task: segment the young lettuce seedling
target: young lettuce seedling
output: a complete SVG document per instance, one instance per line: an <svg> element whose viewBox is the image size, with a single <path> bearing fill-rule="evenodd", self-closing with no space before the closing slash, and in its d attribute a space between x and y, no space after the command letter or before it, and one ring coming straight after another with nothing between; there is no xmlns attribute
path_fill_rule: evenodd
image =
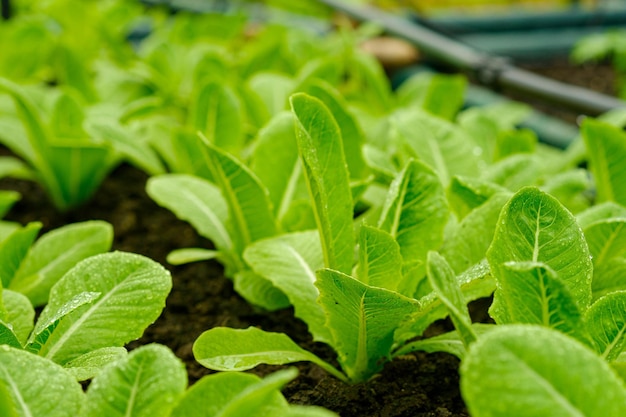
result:
<svg viewBox="0 0 626 417"><path fill-rule="evenodd" d="M194 343L194 353L198 361L209 368L220 370L245 370L262 363L280 364L304 360L312 361L344 381L357 382L366 380L382 369L384 363L397 354L406 353L401 347L420 349L419 345L407 345L408 341L419 335L434 321L447 315L444 304L432 293L419 300L414 298L427 262L428 251L440 245L443 239L443 230L448 219L443 188L436 174L428 166L412 160L392 184L377 227L362 225L359 232L358 264L353 277L355 239L352 202L340 131L329 110L320 100L304 94L295 94L291 99L296 122L298 146L318 228L314 231L287 234L255 242L244 251L244 258L256 273L264 277L285 293L295 308L295 314L306 322L315 340L327 343L337 352L342 372L299 347L284 334L269 333L253 328L242 330L215 328L203 333ZM486 275L484 267L460 279L469 300L493 292L493 284L481 285L480 280ZM458 336L437 343L458 354ZM445 269L446 280L456 279L451 270ZM471 331L462 337L469 342L473 340ZM450 306L462 302L459 295Z"/></svg>
<svg viewBox="0 0 626 417"><path fill-rule="evenodd" d="M164 307L166 298L171 288L171 278L169 273L157 263L142 256L123 252L114 252L92 256L79 262L66 273L51 289L47 303L33 326L34 309L28 299L19 293L5 289L2 295L4 306L0 311L0 340L12 347L28 351L61 365L80 380L88 379L94 376L103 365L119 357L125 350L122 346L142 335L146 327L155 321Z"/></svg>

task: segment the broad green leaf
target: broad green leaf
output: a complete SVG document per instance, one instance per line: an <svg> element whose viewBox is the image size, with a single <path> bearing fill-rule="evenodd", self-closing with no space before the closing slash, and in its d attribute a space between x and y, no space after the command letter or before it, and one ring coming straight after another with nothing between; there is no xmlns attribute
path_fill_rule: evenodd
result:
<svg viewBox="0 0 626 417"><path fill-rule="evenodd" d="M49 147L46 156L52 172L50 178L44 177L42 172L43 183L56 206L61 210L67 210L84 202L90 198L113 167L116 162L109 145L105 143L97 143L87 140L67 140L65 141L56 141L54 145Z"/></svg>
<svg viewBox="0 0 626 417"><path fill-rule="evenodd" d="M13 347L13 348L22 349L22 343L18 338L18 337L14 332L11 325L0 321L0 346L5 345Z"/></svg>
<svg viewBox="0 0 626 417"><path fill-rule="evenodd" d="M479 154L474 150L479 149L472 144L472 139L456 125L416 109L398 110L392 117L393 124L401 138L409 147L412 153L419 159L430 166L437 174L442 184L447 186L454 175L463 175L477 177L479 173Z"/></svg>
<svg viewBox="0 0 626 417"><path fill-rule="evenodd" d="M0 275L2 287L8 288L25 257L26 257L42 226L41 222L32 222L23 227L20 227L14 231L0 242Z"/></svg>
<svg viewBox="0 0 626 417"><path fill-rule="evenodd" d="M132 137L132 133L112 120L104 121L92 121L86 125L86 129L92 138L110 143L112 147L131 163L145 172L150 175L157 175L165 173L165 169L161 161L146 141L136 137Z"/></svg>
<svg viewBox="0 0 626 417"><path fill-rule="evenodd" d="M477 336L472 328L469 312L458 282L454 272L445 259L435 251L429 251L427 259L427 275L430 284L437 296L447 308L451 319L465 347L468 348L471 343L475 341Z"/></svg>
<svg viewBox="0 0 626 417"><path fill-rule="evenodd" d="M101 293L95 292L81 292L73 297L55 311L53 315L45 320L38 320L27 342L25 349L33 353L38 353L41 348L47 341L63 318L85 304L89 304L99 297Z"/></svg>
<svg viewBox="0 0 626 417"><path fill-rule="evenodd" d="M313 354L301 348L286 335L281 333L269 333L253 327L245 329L235 329L223 327L215 327L199 335L194 343L193 348L194 357L199 363L208 368L219 371L242 371L254 368L260 364L278 365L302 361L311 361L341 380L346 381L346 377L332 366Z"/></svg>
<svg viewBox="0 0 626 417"><path fill-rule="evenodd" d="M227 253L233 250L233 242L227 227L228 217L228 206L219 189L213 184L206 180L189 175L181 174L166 174L149 178L146 187L147 194L160 205L172 211L178 218L189 222L201 236L210 239L218 250Z"/></svg>
<svg viewBox="0 0 626 417"><path fill-rule="evenodd" d="M170 172L180 174L186 174L193 175L210 180L211 175L204 159L199 157L205 146L202 140L195 131L193 132L189 131L184 128L175 126L175 120L172 118L164 118L160 120L154 118L146 122L144 128L144 133L161 158L164 160Z"/></svg>
<svg viewBox="0 0 626 417"><path fill-rule="evenodd" d="M527 262L506 262L502 271L502 275L496 277L497 288L494 295L494 300L489 312L498 324L537 324L556 329L584 341L584 333L581 313L576 302L565 285L548 266L542 263L525 261Z"/></svg>
<svg viewBox="0 0 626 417"><path fill-rule="evenodd" d="M316 302L319 292L314 283L316 279L316 271L324 266L323 256L318 231L308 231L287 234L258 241L247 248L244 253L244 258L254 271L270 281L288 297L295 310L295 316L303 320L307 325L315 340L328 343L332 340L328 329L325 325L325 315L320 305Z"/></svg>
<svg viewBox="0 0 626 417"><path fill-rule="evenodd" d="M113 238L113 228L109 223L102 221L88 221L68 225L58 228L47 233L38 239L20 266L9 286L10 289L20 292L27 296L35 306L43 305L48 299L48 295L53 285L69 270L80 261L94 255L109 251Z"/></svg>
<svg viewBox="0 0 626 417"><path fill-rule="evenodd" d="M614 201L626 206L626 167L623 163L623 159L626 154L626 136L621 130L606 123L586 118L581 127L581 131L588 154L590 169L593 176L597 194L595 200L599 203L607 201Z"/></svg>
<svg viewBox="0 0 626 417"><path fill-rule="evenodd" d="M10 325L14 333L22 345L26 344L27 339L34 327L34 323L35 311L29 299L25 296L17 292L3 288L2 293L2 299L4 307L6 311L6 323Z"/></svg>
<svg viewBox="0 0 626 417"><path fill-rule="evenodd" d="M92 381L87 391L85 408L82 413L85 417L116 416L124 417L128 416L139 417L167 417L184 392L187 385L187 377L183 363L169 349L162 345L150 344L131 351L126 358L111 364L105 368Z"/></svg>
<svg viewBox="0 0 626 417"><path fill-rule="evenodd" d="M493 241L487 253L487 258L496 279L502 280L505 275L505 262L525 262L542 263L555 272L555 277L563 283L579 308L586 309L591 299L591 286L592 266L590 253L582 233L574 218L556 199L534 187L525 187L516 193L502 209Z"/></svg>
<svg viewBox="0 0 626 417"><path fill-rule="evenodd" d="M471 415L475 417L496 417L523 416L527 417L620 416L626 414L626 391L623 383L605 361L579 342L559 332L538 326L520 325L498 326L478 339L472 346L461 366L461 392Z"/></svg>
<svg viewBox="0 0 626 417"><path fill-rule="evenodd" d="M593 299L595 300L609 293L626 289L626 259L622 258L613 258L602 264L597 265L594 269L592 283Z"/></svg>
<svg viewBox="0 0 626 417"><path fill-rule="evenodd" d="M358 245L359 243L359 262L357 266L357 278L363 283L370 286L384 288L392 291L396 291L403 277L402 272L403 259L401 254L399 245L390 234L380 229L365 225L361 225L360 229Z"/></svg>
<svg viewBox="0 0 626 417"><path fill-rule="evenodd" d="M585 321L586 327L594 347L601 356L608 361L613 361L623 352L626 345L626 291L616 291L602 297L592 304L585 314Z"/></svg>
<svg viewBox="0 0 626 417"><path fill-rule="evenodd" d="M592 189L591 180L588 171L584 169L573 169L558 173L547 178L541 188L542 190L555 197L569 210L573 213L577 214L589 208L591 202L587 192Z"/></svg>
<svg viewBox="0 0 626 417"><path fill-rule="evenodd" d="M576 217L579 225L584 230L591 226L593 224L597 222L614 218L626 218L626 207L625 207L614 202L604 202L593 206L580 213Z"/></svg>
<svg viewBox="0 0 626 417"><path fill-rule="evenodd" d="M0 345L0 389L9 396L0 396L1 400L9 400L5 407L12 409L15 416L24 417L74 417L79 415L84 399L82 388L76 380L60 366L46 359L25 351Z"/></svg>
<svg viewBox="0 0 626 417"><path fill-rule="evenodd" d="M210 82L200 89L193 101L190 111L190 124L196 130L201 132L214 146L237 153L243 145L242 118L242 110L240 102L234 91L226 85L215 82Z"/></svg>
<svg viewBox="0 0 626 417"><path fill-rule="evenodd" d="M234 283L234 287L238 294L244 298L250 303L269 311L274 311L289 307L290 301L282 291L269 280L251 270L243 270L236 273L233 278Z"/></svg>
<svg viewBox="0 0 626 417"><path fill-rule="evenodd" d="M285 217L294 200L308 196L303 178L301 164L299 159L294 127L294 116L288 112L283 112L278 114L265 126L259 131L252 154L251 168L256 174L261 182L267 187L276 217L280 222Z"/></svg>
<svg viewBox="0 0 626 417"><path fill-rule="evenodd" d="M71 91L61 90L60 94L56 98L53 105L50 123L54 136L62 138L68 138L81 139L86 136L83 126L85 119L84 103L80 101L78 97Z"/></svg>
<svg viewBox="0 0 626 417"><path fill-rule="evenodd" d="M157 263L140 255L121 252L115 252L93 256L82 261L69 271L51 290L49 301L39 317L38 322L45 323L55 316L61 307L78 294L85 292L97 292L102 294L91 303L84 305L68 314L57 326L40 350L39 354L60 364L64 364L88 352L105 347L121 346L141 336L148 325L154 322L161 313L172 285L170 273Z"/></svg>
<svg viewBox="0 0 626 417"><path fill-rule="evenodd" d="M526 153L530 154L534 153L538 139L536 133L529 129L520 129L518 130L510 130L502 132L497 136L494 159L496 161L506 158L508 156L520 153Z"/></svg>
<svg viewBox="0 0 626 417"><path fill-rule="evenodd" d="M594 265L601 265L605 263L609 260L616 257L623 258L626 254L626 218L615 218L596 222L583 230L592 256Z"/></svg>
<svg viewBox="0 0 626 417"><path fill-rule="evenodd" d="M219 257L220 255L219 251L212 250L201 248L185 248L171 251L167 256L167 262L173 265L179 265L187 263L214 259Z"/></svg>
<svg viewBox="0 0 626 417"><path fill-rule="evenodd" d="M327 324L333 337L332 346L338 354L338 358L342 368L352 382L365 381L382 369L383 364L389 358L393 342L394 332L409 315L419 309L419 303L395 292L366 285L351 277L336 271L324 269L319 271L316 285L320 291L319 302L327 313Z"/></svg>
<svg viewBox="0 0 626 417"><path fill-rule="evenodd" d="M482 173L481 178L489 182L502 186L509 190L514 192L520 189L521 187L538 183L542 170L542 166L535 154L517 154L508 157L497 162L489 167Z"/></svg>
<svg viewBox="0 0 626 417"><path fill-rule="evenodd" d="M64 368L79 381L85 381L91 379L100 373L104 367L113 362L124 359L127 354L127 350L122 347L107 347L92 351L80 356L64 365Z"/></svg>
<svg viewBox="0 0 626 417"><path fill-rule="evenodd" d="M355 119L348 111L348 105L343 98L330 84L318 80L309 85L306 92L311 95L321 100L332 114L337 123L341 133L344 154L349 173L351 179L357 179L364 178L367 174L368 169L363 157L362 147L364 140L364 135Z"/></svg>
<svg viewBox="0 0 626 417"><path fill-rule="evenodd" d="M474 209L465 216L454 230L452 234L447 237L441 250L442 255L447 259L450 265L456 273L461 273L485 258L486 252L492 242L500 212L502 208L510 197L510 193L496 193L482 204Z"/></svg>
<svg viewBox="0 0 626 417"><path fill-rule="evenodd" d="M402 83L397 92L398 98L403 106L418 104L422 108L432 114L448 120L452 121L464 102L464 96L467 79L461 75L448 75L433 73L434 74L417 73L419 74Z"/></svg>
<svg viewBox="0 0 626 417"><path fill-rule="evenodd" d="M320 100L302 93L298 93L290 97L291 106L296 118L296 135L299 149L320 234L325 262L325 266L347 273L351 272L353 261L354 240L352 223L353 213L353 205L340 128L329 110Z"/></svg>
<svg viewBox="0 0 626 417"><path fill-rule="evenodd" d="M447 195L450 207L453 209L459 219L461 220L474 209L481 205L497 193L505 193L509 192L506 188L490 182L471 177L459 176L454 176L451 181L447 191Z"/></svg>
<svg viewBox="0 0 626 417"><path fill-rule="evenodd" d="M437 249L443 241L443 232L449 217L447 205L443 188L436 174L427 166L412 159L391 184L388 193L379 222L378 227L392 235L398 243L403 257L405 261L425 260L428 250Z"/></svg>
<svg viewBox="0 0 626 417"><path fill-rule="evenodd" d="M261 392L257 391L262 380L257 375L239 372L223 372L205 376L193 385L183 396L172 412L171 417L234 417L246 415L250 417L265 416L270 417L284 414L288 405L280 393L279 387L272 386ZM243 414L233 414L240 411L239 407L251 405L255 408ZM289 377L294 378L293 371L288 370Z"/></svg>
<svg viewBox="0 0 626 417"><path fill-rule="evenodd" d="M227 204L229 212L229 226L232 231L231 235L235 244L236 252L239 256L249 244L257 240L275 235L277 231L275 220L267 189L263 186L258 178L248 167L206 140L203 154L211 172L213 181L219 188Z"/></svg>
<svg viewBox="0 0 626 417"><path fill-rule="evenodd" d="M283 74L264 72L260 72L249 79L248 83L251 90L258 94L266 108L268 113L273 116L287 109L288 99L289 95L294 91L295 83L293 79Z"/></svg>
<svg viewBox="0 0 626 417"><path fill-rule="evenodd" d="M458 331L454 331L427 338L422 339L411 342L404 345L393 353L394 357L405 355L417 351L424 351L428 353L445 352L453 355L463 361L468 351L461 336ZM488 331L492 330L495 326L490 324L474 323L471 326L472 330L479 338Z"/></svg>

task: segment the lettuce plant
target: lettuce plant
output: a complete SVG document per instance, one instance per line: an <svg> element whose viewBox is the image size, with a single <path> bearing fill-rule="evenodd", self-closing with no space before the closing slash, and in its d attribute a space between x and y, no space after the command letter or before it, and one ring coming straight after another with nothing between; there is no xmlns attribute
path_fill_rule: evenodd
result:
<svg viewBox="0 0 626 417"><path fill-rule="evenodd" d="M125 352L123 346L130 341L140 337L147 326L156 320L165 304L165 300L171 288L171 276L165 269L153 261L139 255L120 252L113 252L91 256L77 263L52 286L47 303L33 325L34 311L28 298L17 292L7 289L3 289L0 313L0 337L4 345L40 356L63 367L77 379L84 380L93 377L103 365L114 360Z"/></svg>

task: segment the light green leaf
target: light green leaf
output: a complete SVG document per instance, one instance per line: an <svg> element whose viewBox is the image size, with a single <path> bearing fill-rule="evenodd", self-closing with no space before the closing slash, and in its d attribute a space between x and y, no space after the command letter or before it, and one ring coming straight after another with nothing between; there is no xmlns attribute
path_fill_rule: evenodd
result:
<svg viewBox="0 0 626 417"><path fill-rule="evenodd" d="M281 333L269 333L253 327L245 329L235 329L223 327L215 327L199 335L194 343L193 348L194 358L201 364L210 369L221 371L242 371L250 369L260 364L278 365L302 361L311 361L341 380L346 381L346 377L332 366L313 354L301 348L286 335Z"/></svg>
<svg viewBox="0 0 626 417"><path fill-rule="evenodd" d="M499 281L506 275L505 262L525 262L542 263L555 272L555 277L564 284L579 308L586 309L591 299L591 286L592 266L590 253L582 233L574 218L556 199L534 187L525 187L515 194L502 209L493 241L487 253L492 272Z"/></svg>
<svg viewBox="0 0 626 417"><path fill-rule="evenodd" d="M328 329L325 325L325 314L320 305L316 302L319 292L313 283L317 280L315 271L325 266L318 231L307 231L288 234L258 241L247 248L244 253L244 258L254 271L270 281L288 297L295 310L295 316L303 320L307 325L315 340L328 343L332 340Z"/></svg>
<svg viewBox="0 0 626 417"><path fill-rule="evenodd" d="M211 172L213 182L218 186L227 204L229 212L229 227L232 231L231 235L235 244L236 252L239 256L249 244L257 240L275 235L277 233L277 229L272 207L267 190L253 172L248 167L206 140L203 154Z"/></svg>
<svg viewBox="0 0 626 417"><path fill-rule="evenodd" d="M50 336L64 317L76 310L83 305L91 303L100 296L100 292L82 292L77 294L55 311L54 314L45 320L38 320L33 331L30 336L25 347L26 350L37 354L41 348L47 341Z"/></svg>
<svg viewBox="0 0 626 417"><path fill-rule="evenodd" d="M292 109L296 117L296 135L306 177L320 234L325 262L325 266L347 273L352 270L354 242L352 221L353 215L353 206L349 181L349 176L344 155L341 132L333 116L328 109L320 100L299 92L290 98Z"/></svg>
<svg viewBox="0 0 626 417"><path fill-rule="evenodd" d="M363 156L362 147L364 140L364 135L355 119L348 111L348 105L340 94L328 83L320 80L316 80L309 85L306 92L311 95L321 100L332 114L340 130L344 154L349 173L351 179L363 179L367 174L368 169Z"/></svg>
<svg viewBox="0 0 626 417"><path fill-rule="evenodd" d="M454 176L448 186L447 193L449 204L456 214L459 219L461 220L474 209L481 205L497 193L508 193L507 189L496 184L483 180L471 177L459 176Z"/></svg>
<svg viewBox="0 0 626 417"><path fill-rule="evenodd" d="M291 203L295 197L301 195L299 185L302 172L299 159L294 127L294 116L288 112L281 112L271 119L269 123L259 131L254 147L250 166L262 183L267 187L271 201L275 210L276 217L280 220L284 217ZM303 193L306 197L306 188Z"/></svg>
<svg viewBox="0 0 626 417"><path fill-rule="evenodd" d="M431 167L437 174L442 184L447 186L454 175L463 175L477 177L479 173L479 153L474 151L478 149L472 142L471 138L456 125L428 114L424 111L412 108L407 110L399 110L392 117L393 124L400 136L416 157Z"/></svg>
<svg viewBox="0 0 626 417"><path fill-rule="evenodd" d="M601 265L613 258L623 258L626 254L626 218L614 218L595 222L583 230L592 256L594 265Z"/></svg>
<svg viewBox="0 0 626 417"><path fill-rule="evenodd" d="M451 319L465 347L468 348L471 343L475 341L477 337L472 328L470 315L465 301L461 291L459 283L452 269L444 258L436 252L430 251L427 258L427 275L430 284L437 296L447 308Z"/></svg>
<svg viewBox="0 0 626 417"><path fill-rule="evenodd" d="M501 275L496 277L497 288L494 295L494 300L489 312L498 324L538 324L561 331L584 341L585 335L583 330L581 313L576 302L565 285L548 266L542 263L526 261L528 262L506 262Z"/></svg>
<svg viewBox="0 0 626 417"><path fill-rule="evenodd" d="M535 154L515 154L499 161L489 167L482 173L481 178L489 182L502 186L509 190L514 192L520 189L521 187L538 183L542 170L542 166Z"/></svg>
<svg viewBox="0 0 626 417"><path fill-rule="evenodd" d="M234 283L234 287L238 294L244 298L250 303L269 311L274 311L289 307L290 301L282 291L269 280L251 270L243 270L236 273L233 278Z"/></svg>
<svg viewBox="0 0 626 417"><path fill-rule="evenodd" d="M214 259L220 257L220 252L218 251L201 248L185 248L171 251L167 256L167 262L173 265L179 265L187 263L208 260Z"/></svg>
<svg viewBox="0 0 626 417"><path fill-rule="evenodd" d="M34 323L35 311L29 299L25 296L17 292L3 288L2 293L2 300L7 314L6 317L6 324L10 325L13 331L22 345L26 343L27 339L34 327Z"/></svg>
<svg viewBox="0 0 626 417"><path fill-rule="evenodd" d="M15 275L24 259L26 257L42 226L41 222L32 222L24 226L16 229L0 242L0 275L2 287L6 288L9 287L15 276Z"/></svg>
<svg viewBox="0 0 626 417"><path fill-rule="evenodd" d="M250 78L248 82L251 90L255 92L261 99L270 115L275 115L287 109L288 99L289 95L294 91L295 83L293 79L282 74L266 72L259 72Z"/></svg>
<svg viewBox="0 0 626 417"><path fill-rule="evenodd" d="M614 218L626 218L626 208L614 202L604 202L593 206L580 213L576 217L578 223L583 230L587 229L588 227L597 222Z"/></svg>
<svg viewBox="0 0 626 417"><path fill-rule="evenodd" d="M15 203L21 199L21 195L18 192L10 190L0 190L0 218L3 218L11 209ZM4 160L0 156L0 174L2 173L2 164ZM0 175L0 178L4 176Z"/></svg>
<svg viewBox="0 0 626 417"><path fill-rule="evenodd" d="M102 221L88 221L66 225L51 231L42 236L34 245L20 266L9 286L10 289L20 292L27 296L35 306L43 305L48 299L48 295L53 285L69 270L80 261L94 255L109 251L113 238L113 228L109 223Z"/></svg>
<svg viewBox="0 0 626 417"><path fill-rule="evenodd" d="M396 291L400 282L402 281L402 270L403 260L399 246L393 237L388 233L380 229L365 225L360 226L359 243L359 262L357 268L357 278L364 284L376 287L384 288L392 291Z"/></svg>
<svg viewBox="0 0 626 417"><path fill-rule="evenodd" d="M626 259L622 258L614 258L594 268L592 285L593 297L594 300L609 293L626 289Z"/></svg>
<svg viewBox="0 0 626 417"><path fill-rule="evenodd" d="M592 304L585 314L585 323L596 351L607 361L613 361L623 352L626 345L626 291L616 291L600 298Z"/></svg>
<svg viewBox="0 0 626 417"><path fill-rule="evenodd" d="M555 197L569 210L573 213L579 213L589 208L591 202L588 193L592 187L591 180L588 171L584 169L573 169L558 173L547 178L541 188L542 190Z"/></svg>
<svg viewBox="0 0 626 417"><path fill-rule="evenodd" d="M581 131L588 154L590 169L594 179L596 194L596 202L614 201L626 206L626 166L623 162L626 151L626 136L621 130L606 123L586 118L581 127Z"/></svg>
<svg viewBox="0 0 626 417"><path fill-rule="evenodd" d="M467 78L461 75L452 75L433 73L419 73L401 84L397 93L401 104L405 106L415 104L432 114L448 120L453 120L455 116L463 104L464 98L465 88L467 84Z"/></svg>
<svg viewBox="0 0 626 417"><path fill-rule="evenodd" d="M351 277L329 269L319 270L316 285L320 291L319 302L327 313L327 324L333 337L332 346L339 355L338 359L344 371L352 382L365 381L382 369L384 362L389 359L393 341L394 332L409 315L420 308L418 302L391 291L366 285Z"/></svg>
<svg viewBox="0 0 626 417"><path fill-rule="evenodd" d="M536 145L538 141L537 134L533 131L529 129L517 129L515 130L509 130L501 132L497 137L494 159L496 161L506 158L508 156L520 153L524 153L531 154L535 152Z"/></svg>
<svg viewBox="0 0 626 417"><path fill-rule="evenodd" d="M447 259L450 265L456 273L461 273L485 258L487 250L492 242L500 212L503 207L510 197L510 193L496 193L482 204L474 209L465 216L451 234L446 239L441 250L442 255Z"/></svg>
<svg viewBox="0 0 626 417"><path fill-rule="evenodd" d="M0 321L0 346L5 345L13 347L18 349L22 349L22 344L15 333L10 325Z"/></svg>
<svg viewBox="0 0 626 417"><path fill-rule="evenodd" d="M167 417L185 390L187 383L187 377L183 363L167 347L160 345L153 344L143 346L131 352L126 358L112 363L94 378L87 391L86 400L86 406L82 414L86 417L124 417L128 416L139 417Z"/></svg>
<svg viewBox="0 0 626 417"><path fill-rule="evenodd" d="M201 132L211 143L220 148L233 152L237 152L242 148L244 136L242 129L243 124L241 103L233 90L226 85L218 82L210 82L201 88L192 102L190 113L190 125L196 130Z"/></svg>
<svg viewBox="0 0 626 417"><path fill-rule="evenodd" d="M236 417L240 416L255 417L284 415L288 405L285 399L280 393L280 386L262 384L262 380L256 375L238 372L223 372L205 376L193 385L183 396L172 412L171 417ZM292 370L278 371L290 379L296 376ZM242 411L242 414L235 414Z"/></svg>
<svg viewBox="0 0 626 417"><path fill-rule="evenodd" d="M461 391L470 413L473 417L505 417L514 416L537 417L581 417L620 416L626 414L626 391L622 382L605 361L579 342L559 332L539 326L513 325L509 326L498 326L478 339L472 346L461 366Z"/></svg>
<svg viewBox="0 0 626 417"><path fill-rule="evenodd" d="M107 347L92 351L80 356L64 365L64 368L79 381L85 381L91 379L100 373L104 367L113 362L124 359L127 354L127 350L122 347Z"/></svg>
<svg viewBox="0 0 626 417"><path fill-rule="evenodd" d="M213 184L206 180L189 175L181 174L166 174L149 178L146 187L147 194L160 205L172 211L178 218L189 222L200 235L211 240L219 251L227 253L233 250L233 241L227 228L228 216L228 206L219 189Z"/></svg>
<svg viewBox="0 0 626 417"><path fill-rule="evenodd" d="M157 263L140 255L121 252L114 252L90 257L76 265L51 289L49 302L39 317L38 322L47 323L55 316L61 307L78 294L85 292L97 292L101 294L93 303L84 305L70 313L57 326L40 350L39 354L60 364L64 364L88 352L105 347L121 346L141 336L148 325L154 322L161 312L172 285L170 273Z"/></svg>
<svg viewBox="0 0 626 417"><path fill-rule="evenodd" d="M79 415L84 399L82 388L76 380L60 366L46 359L25 351L12 348L6 346L0 346L0 390L8 394L9 403L4 406L0 406L0 410L5 407L14 410L15 416L24 417L74 417ZM0 399L4 401L7 397L3 396Z"/></svg>
<svg viewBox="0 0 626 417"><path fill-rule="evenodd" d="M447 205L443 188L436 174L427 166L412 159L391 184L389 190L378 225L380 229L389 233L394 237L400 246L401 253L405 261L425 261L428 250L437 249L443 241L443 232L449 217Z"/></svg>
<svg viewBox="0 0 626 417"><path fill-rule="evenodd" d="M161 161L146 141L136 137L132 137L132 133L117 123L113 120L98 121L94 120L88 123L85 128L91 137L95 139L110 143L113 148L132 164L150 175L164 174L165 170Z"/></svg>

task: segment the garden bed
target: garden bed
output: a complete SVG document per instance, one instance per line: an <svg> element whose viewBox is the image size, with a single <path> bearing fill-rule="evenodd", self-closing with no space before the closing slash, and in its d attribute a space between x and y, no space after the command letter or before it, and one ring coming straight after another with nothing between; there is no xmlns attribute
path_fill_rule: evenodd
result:
<svg viewBox="0 0 626 417"><path fill-rule="evenodd" d="M255 309L235 292L231 281L224 277L221 265L213 261L189 264L175 267L167 264L165 257L174 248L210 245L187 224L179 220L169 211L156 205L145 193L146 174L129 165L122 165L111 174L91 201L80 209L60 214L50 203L43 190L36 183L7 179L0 180L0 189L11 189L22 193L22 198L5 218L25 224L31 221L42 221L44 232L70 223L93 219L101 219L111 223L115 231L114 249L146 255L167 267L172 273L173 287L162 315L146 332L142 338L130 344L129 349L149 343L160 343L168 346L185 362L191 384L210 371L197 363L192 354L192 344L203 331L218 326L241 328L256 326L268 331L285 332L302 346L328 361L333 361L333 351L324 345L312 342L304 323L294 317L291 309L270 313ZM445 353L416 353L388 363L383 372L368 383L352 385L341 382L311 363L299 363L300 376L285 387L284 394L291 403L320 405L346 416L442 416L468 416L459 392L458 358ZM269 366L260 366L252 372L264 375L278 368Z"/></svg>

